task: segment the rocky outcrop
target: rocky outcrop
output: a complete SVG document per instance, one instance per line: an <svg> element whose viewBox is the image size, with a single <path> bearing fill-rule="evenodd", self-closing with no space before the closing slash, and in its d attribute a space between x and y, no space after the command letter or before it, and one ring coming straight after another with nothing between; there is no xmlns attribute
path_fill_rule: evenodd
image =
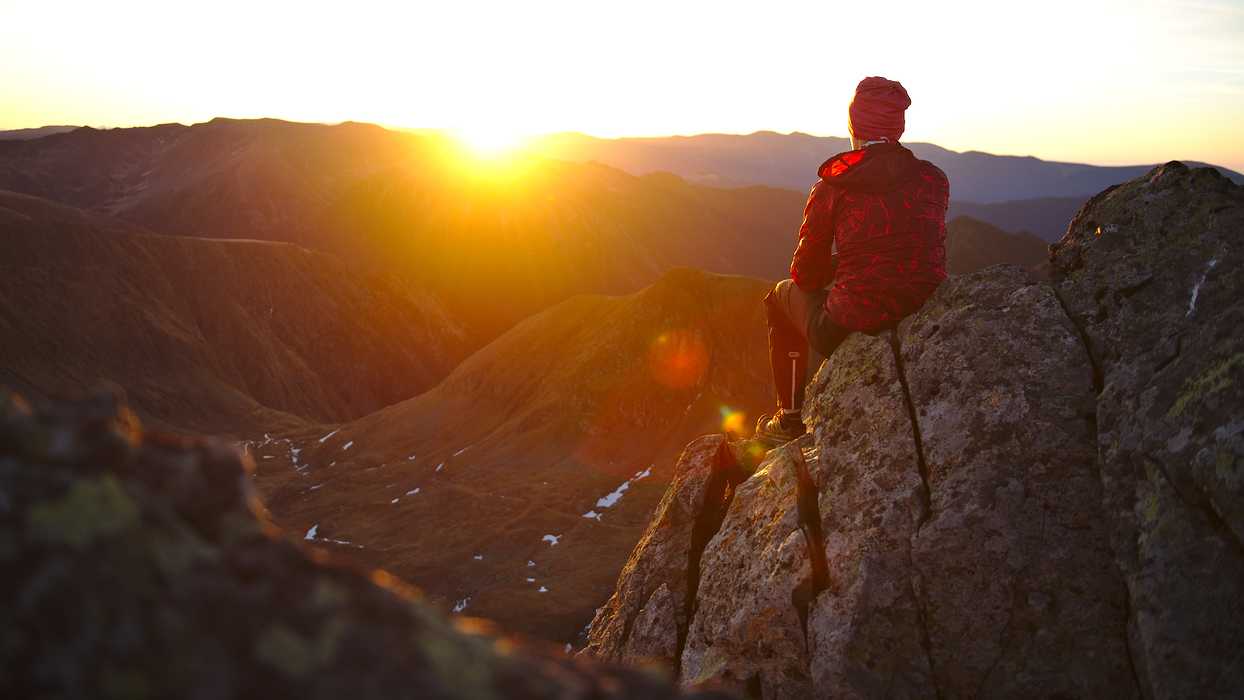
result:
<svg viewBox="0 0 1244 700"><path fill-rule="evenodd" d="M318 563L291 543L270 538L252 511L244 466L230 445L144 436L115 395L104 391L73 404L58 405L33 413L8 395L0 394L0 648L0 693L3 697L164 698L668 698L677 694L670 681L650 672L605 668L461 630L383 572L354 571Z"/></svg>
<svg viewBox="0 0 1244 700"><path fill-rule="evenodd" d="M999 266L945 282L920 312L880 336L853 335L817 374L804 410L812 434L767 456L752 476L735 487L725 515L700 559L680 568L686 537L671 537L667 521L655 517L623 573L614 599L596 615L587 652L601 658L660 658L672 645L681 652L668 661L682 682L716 682L753 697L1224 697L1240 686L1242 640L1240 518L1241 411L1238 317L1241 313L1238 250L1244 236L1244 191L1211 172L1170 164L1090 200L1052 256L1055 288L1039 284L1019 268ZM664 605L664 593L698 567L693 602L658 633L638 622ZM687 451L664 503L686 502L684 473L709 473L701 441ZM681 514L709 528L717 516ZM727 451L717 450L718 467L732 464Z"/></svg>
<svg viewBox="0 0 1244 700"><path fill-rule="evenodd" d="M1230 696L1244 688L1244 437L1244 335L1240 333L1244 310L1244 190L1209 169L1190 170L1177 162L1095 196L1075 219L1053 258L1055 283L1072 319L1082 330L1097 369L1100 386L1096 412L1105 510L1118 566L1127 581L1130 610L1128 630L1137 670L1147 694L1155 697Z"/></svg>

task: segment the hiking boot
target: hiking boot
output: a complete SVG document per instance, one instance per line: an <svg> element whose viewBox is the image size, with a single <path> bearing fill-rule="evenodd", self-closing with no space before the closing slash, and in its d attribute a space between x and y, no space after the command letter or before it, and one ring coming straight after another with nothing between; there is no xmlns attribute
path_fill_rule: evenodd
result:
<svg viewBox="0 0 1244 700"><path fill-rule="evenodd" d="M767 414L760 417L756 427L755 438L765 440L775 444L783 444L793 441L806 433L806 426L801 420L799 414L785 414L779 410L776 414Z"/></svg>

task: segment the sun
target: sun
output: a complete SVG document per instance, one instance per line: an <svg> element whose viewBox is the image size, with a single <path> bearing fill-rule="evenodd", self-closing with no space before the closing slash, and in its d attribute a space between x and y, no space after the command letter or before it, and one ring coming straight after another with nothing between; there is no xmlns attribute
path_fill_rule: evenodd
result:
<svg viewBox="0 0 1244 700"><path fill-rule="evenodd" d="M520 139L520 135L510 130L490 124L474 124L455 128L454 133L457 138L467 143L475 150L483 153L494 154L516 147Z"/></svg>

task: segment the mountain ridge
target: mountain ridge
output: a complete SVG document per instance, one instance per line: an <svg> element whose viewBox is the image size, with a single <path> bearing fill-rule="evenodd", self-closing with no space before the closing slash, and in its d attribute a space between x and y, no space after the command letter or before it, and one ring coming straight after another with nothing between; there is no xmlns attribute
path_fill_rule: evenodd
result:
<svg viewBox="0 0 1244 700"><path fill-rule="evenodd" d="M800 132L785 134L759 130L748 135L712 134L685 136L602 139L572 132L533 137L525 145L536 153L568 160L599 160L636 174L660 170L688 176L711 172L731 181L755 183L806 191L815 183L817 166L830 156L850 149L849 139L841 137L819 137ZM929 160L946 172L951 183L951 199L980 204L1045 197L1084 197L1149 171L1155 164L1131 166L1097 166L1041 160L1031 156L1001 156L978 151L956 152L930 143L904 142L918 157ZM1244 182L1244 174L1217 168L1237 183ZM1189 161L1191 167L1206 165Z"/></svg>
<svg viewBox="0 0 1244 700"><path fill-rule="evenodd" d="M454 367L472 342L459 323L422 286L394 277L367 278L335 258L286 243L169 237L142 231L128 223L25 196L0 192L1 307L0 380L33 400L61 397L105 379L125 387L135 412L160 429L221 434L270 430L303 422L339 421L358 417L433 386Z"/></svg>

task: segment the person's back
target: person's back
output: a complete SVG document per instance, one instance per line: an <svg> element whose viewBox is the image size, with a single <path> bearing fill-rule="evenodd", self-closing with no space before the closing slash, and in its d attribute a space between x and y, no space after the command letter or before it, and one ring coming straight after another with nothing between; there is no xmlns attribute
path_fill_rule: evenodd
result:
<svg viewBox="0 0 1244 700"><path fill-rule="evenodd" d="M792 278L798 287L808 292L828 284L817 278L818 265L800 254L813 244L813 237L831 237L837 248L837 265L832 277L833 284L825 304L829 317L848 328L870 332L915 312L945 277L945 214L950 194L946 175L930 162L918 160L912 152L896 142L886 141L830 158L818 171L822 179L813 189L799 247L792 265Z"/></svg>
<svg viewBox="0 0 1244 700"><path fill-rule="evenodd" d="M859 84L849 110L853 150L833 156L817 170L820 177L809 198L791 268L791 280L782 281L765 299L770 341L770 354L779 406L777 413L760 418L756 436L774 442L788 442L806 430L798 416L803 403L803 376L809 344L827 358L852 331L873 332L891 325L919 309L945 277L945 216L950 191L945 173L897 143L905 127L903 112L911 102L901 84L881 78L867 78Z"/></svg>

